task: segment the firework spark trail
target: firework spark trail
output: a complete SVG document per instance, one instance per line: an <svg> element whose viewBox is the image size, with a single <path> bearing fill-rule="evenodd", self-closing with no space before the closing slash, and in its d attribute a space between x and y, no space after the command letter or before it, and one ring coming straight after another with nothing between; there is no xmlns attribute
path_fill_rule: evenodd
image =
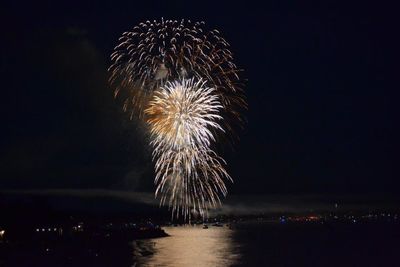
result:
<svg viewBox="0 0 400 267"><path fill-rule="evenodd" d="M156 180L158 184L156 194L161 194L161 205L168 201L168 205L172 207L172 211L178 215L182 213L185 218L190 217L190 212L194 210L205 216L209 208L215 207L220 204L219 194L226 195L227 191L224 180L225 178L232 181L230 177L224 168L225 162L211 150L203 150L183 149L179 151L170 151L163 153L156 163L156 171L157 175Z"/></svg>
<svg viewBox="0 0 400 267"><path fill-rule="evenodd" d="M195 210L205 217L209 208L217 206L220 202L220 195L226 196L227 192L224 180L232 181L225 169L226 162L213 151L217 137L226 136L230 139L234 136L235 129L242 124L241 110L247 107L238 74L240 71L233 62L233 56L229 49L229 45L217 30L206 31L203 22L163 20L141 23L131 31L123 33L111 57L112 63L109 69L111 73L110 82L115 88L115 96L123 100L123 109L130 112L131 117L136 116L142 119L148 124L152 140L153 154L156 175L155 182L157 186L156 195L160 195L161 204L168 204L176 215L183 214L190 217L190 211Z"/></svg>

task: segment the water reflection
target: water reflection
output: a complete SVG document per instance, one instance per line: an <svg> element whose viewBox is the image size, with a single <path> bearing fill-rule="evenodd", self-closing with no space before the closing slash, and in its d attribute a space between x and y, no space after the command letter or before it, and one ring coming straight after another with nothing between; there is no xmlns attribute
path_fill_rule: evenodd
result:
<svg viewBox="0 0 400 267"><path fill-rule="evenodd" d="M232 239L233 231L225 227L212 227L203 230L201 226L187 226L185 227L166 227L165 230L170 236L170 237L138 241L134 241L134 257L139 266L172 266L176 267L185 266L230 266L234 264L239 260L238 246Z"/></svg>

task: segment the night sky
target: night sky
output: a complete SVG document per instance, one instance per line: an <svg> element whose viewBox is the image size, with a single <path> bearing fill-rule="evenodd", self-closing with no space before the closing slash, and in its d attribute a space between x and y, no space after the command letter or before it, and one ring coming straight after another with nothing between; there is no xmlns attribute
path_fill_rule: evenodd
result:
<svg viewBox="0 0 400 267"><path fill-rule="evenodd" d="M240 140L233 148L225 147L221 150L228 162L228 169L235 181L229 190L233 195L308 194L397 194L400 188L398 163L399 139L398 75L397 40L398 31L394 10L375 1L357 3L325 1L320 2L294 1L250 1L159 1L129 1L125 3L87 4L69 1L58 1L53 4L25 3L2 4L0 19L2 27L0 53L2 133L0 159L0 190L86 189L127 190L134 192L153 191L153 168L147 134L140 123L129 119L113 96L113 91L108 84L109 57L120 35L142 21L157 19L181 19L204 20L208 29L218 28L230 43L237 65L245 70L241 76L246 80L246 91L249 107L246 113L247 122L243 131L238 133Z"/></svg>

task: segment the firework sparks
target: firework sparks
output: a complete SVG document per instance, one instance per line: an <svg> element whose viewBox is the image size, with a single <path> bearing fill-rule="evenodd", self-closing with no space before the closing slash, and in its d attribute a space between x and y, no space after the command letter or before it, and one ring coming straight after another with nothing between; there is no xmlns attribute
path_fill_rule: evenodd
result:
<svg viewBox="0 0 400 267"><path fill-rule="evenodd" d="M168 82L157 91L145 112L153 139L152 143L154 150L153 155L156 160L156 177L155 181L157 185L156 196L160 191L162 204L169 198L168 203L176 213L182 212L185 216L190 215L190 209L194 209L203 215L206 210L211 206L215 207L219 201L218 193L227 194L223 178L231 179L223 167L224 162L210 149L211 143L215 140L212 129L224 131L218 123L222 118L218 113L223 108L215 94L215 89L204 86L206 82L201 80L195 83L193 79L172 82Z"/></svg>
<svg viewBox="0 0 400 267"><path fill-rule="evenodd" d="M227 193L224 180L232 181L225 169L225 161L213 151L217 136L223 133L233 136L236 126L242 124L241 109L246 108L246 104L238 75L240 71L233 62L233 56L229 49L229 45L217 30L206 31L203 22L163 20L141 23L131 31L123 33L111 57L112 63L109 69L111 73L110 82L115 88L115 96L123 99L123 109L129 111L131 116L137 116L147 122L151 134L156 176L155 181L157 186L156 195L160 195L161 204L168 204L176 214L190 215L190 210L194 209L204 216L209 208L217 206L220 202L219 196Z"/></svg>
<svg viewBox="0 0 400 267"><path fill-rule="evenodd" d="M156 148L170 149L192 148L195 149L199 147L210 147L210 140L215 141L214 136L210 129L213 128L223 131L221 127L217 122L223 118L217 112L223 108L215 94L215 89L204 87L206 82L201 80L195 83L193 79L188 80L184 79L182 81L168 82L157 91L155 93L152 101L149 102L149 108L144 111L147 116L147 122L150 126L154 138L154 142ZM156 149L155 152L160 150Z"/></svg>
<svg viewBox="0 0 400 267"><path fill-rule="evenodd" d="M233 136L235 127L242 124L241 110L246 107L243 92L239 78L240 69L233 63L233 56L226 41L217 30L204 31L204 22L179 21L162 19L161 21L147 21L134 27L132 31L124 32L120 38L119 42L111 56L112 64L109 69L111 73L110 82L115 88L115 95L121 97L124 102L124 110L129 111L132 116L137 115L143 118L143 112L154 92L167 81L193 77L206 80L210 87L214 88L224 108L221 112L223 126L227 133Z"/></svg>

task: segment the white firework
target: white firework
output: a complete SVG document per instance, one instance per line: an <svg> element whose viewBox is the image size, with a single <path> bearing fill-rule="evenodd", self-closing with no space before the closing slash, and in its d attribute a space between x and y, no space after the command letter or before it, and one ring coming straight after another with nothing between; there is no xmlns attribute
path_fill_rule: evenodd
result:
<svg viewBox="0 0 400 267"><path fill-rule="evenodd" d="M192 209L200 213L203 217L207 216L207 210L220 204L220 195L226 196L227 192L225 181L232 181L225 169L226 162L213 151L217 135L219 140L235 140L235 131L244 124L241 111L247 108L242 84L239 78L240 70L233 61L233 54L230 50L228 42L224 39L218 30L208 30L204 22L193 22L189 20L166 20L162 19L140 23L131 30L123 33L111 56L110 83L114 88L115 97L123 101L123 109L130 113L131 118L135 116L147 122L151 134L156 177L156 196L161 197L161 204L168 204L173 209L173 214L189 216Z"/></svg>
<svg viewBox="0 0 400 267"><path fill-rule="evenodd" d="M219 115L219 110L223 108L213 88L207 87L205 81L201 80L197 81L193 79L183 79L172 82L168 82L157 91L145 112L152 137L151 143L154 149L153 156L156 160L156 177L155 182L157 186L156 195L161 194L161 205L167 202L175 214L183 213L186 218L192 208L204 216L205 212L211 207L215 207L219 202L219 194L226 195L227 192L224 179L232 180L224 168L225 162L210 148L215 140L214 131L224 131L218 122L223 118Z"/></svg>

